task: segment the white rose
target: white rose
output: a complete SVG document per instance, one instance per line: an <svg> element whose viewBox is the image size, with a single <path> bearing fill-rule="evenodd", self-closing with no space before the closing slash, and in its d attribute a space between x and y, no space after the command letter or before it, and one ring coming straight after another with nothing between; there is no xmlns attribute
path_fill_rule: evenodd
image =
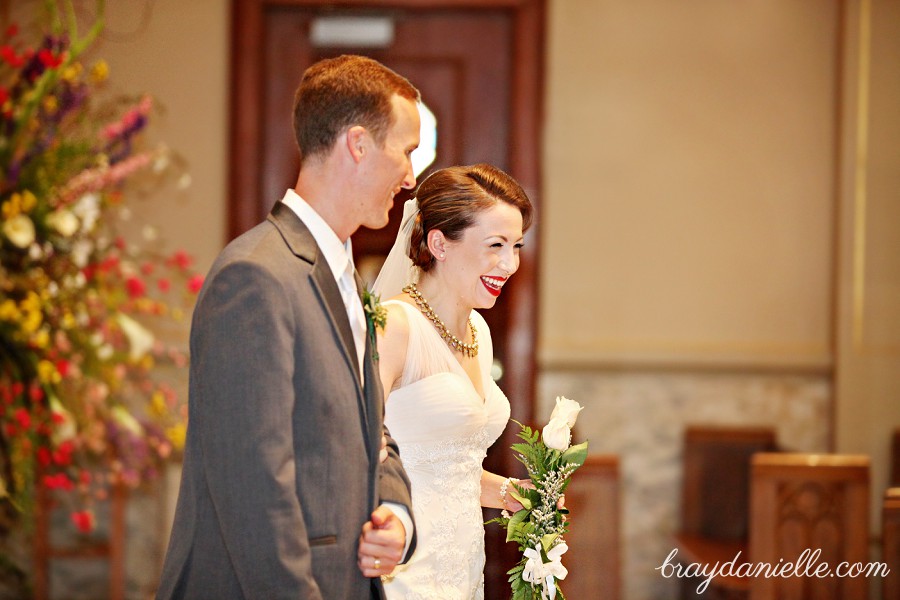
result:
<svg viewBox="0 0 900 600"><path fill-rule="evenodd" d="M564 451L568 449L571 435L570 429L565 420L559 419L551 419L547 425L542 429L542 438L545 445L549 448Z"/></svg>
<svg viewBox="0 0 900 600"><path fill-rule="evenodd" d="M574 427L578 414L583 408L577 401L571 400L564 397L556 397L556 405L551 414L551 420L558 419L564 420L567 424L569 428Z"/></svg>
<svg viewBox="0 0 900 600"><path fill-rule="evenodd" d="M47 216L47 224L54 229L61 235L67 238L72 236L78 231L80 224L78 218L69 210L61 209Z"/></svg>
<svg viewBox="0 0 900 600"><path fill-rule="evenodd" d="M31 245L35 240L35 228L31 219L27 216L23 214L19 214L4 222L2 230L5 237L16 247L24 249Z"/></svg>

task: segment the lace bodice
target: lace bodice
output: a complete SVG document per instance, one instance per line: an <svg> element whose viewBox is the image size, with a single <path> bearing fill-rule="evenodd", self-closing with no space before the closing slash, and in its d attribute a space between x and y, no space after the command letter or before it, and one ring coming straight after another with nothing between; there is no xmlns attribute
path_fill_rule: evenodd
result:
<svg viewBox="0 0 900 600"><path fill-rule="evenodd" d="M387 397L385 423L399 446L401 459L412 483L412 497L418 544L413 557L385 581L388 600L460 599L483 598L484 538L483 519L480 504L480 484L483 460L489 447L500 435L508 422L510 410L506 397L489 376L493 355L489 329L481 316L473 311L471 317L479 338L478 358L485 398L480 397L468 376L433 326L415 307L400 301L388 301L392 305L400 305L409 324L409 341L403 374L398 386Z"/></svg>

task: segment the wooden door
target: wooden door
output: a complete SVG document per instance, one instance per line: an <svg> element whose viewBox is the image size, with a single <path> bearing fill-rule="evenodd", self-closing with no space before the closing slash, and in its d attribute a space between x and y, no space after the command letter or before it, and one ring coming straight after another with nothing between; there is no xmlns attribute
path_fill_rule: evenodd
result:
<svg viewBox="0 0 900 600"><path fill-rule="evenodd" d="M434 169L457 164L489 162L511 173L520 181L534 203L539 206L539 125L543 0L430 0L330 2L315 0L234 0L234 102L232 107L230 233L232 238L264 219L274 202L295 183L299 162L291 125L293 93L305 68L319 59L349 53L368 55L408 78L421 91L423 101L437 117L437 159L418 181ZM528 233L521 266L492 310L482 312L491 327L495 356L505 373L498 381L511 401L513 418L526 423L533 421L534 349L537 316L536 285L538 228L536 224ZM393 41L380 47L355 46L348 43L313 43L309 32L317 19L349 16L391 20ZM517 549L504 543L502 532L491 525L487 537L486 597L503 598L508 589L505 572L517 561ZM357 264L363 265L387 255L397 232L405 194L397 197L389 226L381 230L360 229L353 237ZM485 468L504 474L524 475L509 450L517 429L510 426L489 453Z"/></svg>

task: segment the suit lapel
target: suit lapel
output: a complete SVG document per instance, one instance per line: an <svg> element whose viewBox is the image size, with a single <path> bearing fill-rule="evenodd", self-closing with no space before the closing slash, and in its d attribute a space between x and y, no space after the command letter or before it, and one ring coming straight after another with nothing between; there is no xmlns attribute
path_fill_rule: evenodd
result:
<svg viewBox="0 0 900 600"><path fill-rule="evenodd" d="M330 323L340 341L340 346L347 365L352 373L357 387L360 406L364 416L367 412L364 403L360 380L359 368L352 331L338 285L334 278L329 266L308 229L292 210L283 203L277 202L268 218L279 231L293 254L311 264L310 281L324 307Z"/></svg>

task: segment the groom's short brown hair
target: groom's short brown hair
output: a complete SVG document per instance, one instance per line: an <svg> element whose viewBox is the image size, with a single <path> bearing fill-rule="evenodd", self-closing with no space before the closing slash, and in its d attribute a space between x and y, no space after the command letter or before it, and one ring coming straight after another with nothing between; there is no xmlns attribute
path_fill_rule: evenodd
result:
<svg viewBox="0 0 900 600"><path fill-rule="evenodd" d="M300 151L302 165L307 158L330 151L337 136L348 127L360 125L370 131L377 142L382 145L393 118L391 99L395 94L415 102L421 98L418 90L406 79L373 59L354 55L343 55L335 58L322 60L312 65L305 71L295 95L293 118L296 141Z"/></svg>

